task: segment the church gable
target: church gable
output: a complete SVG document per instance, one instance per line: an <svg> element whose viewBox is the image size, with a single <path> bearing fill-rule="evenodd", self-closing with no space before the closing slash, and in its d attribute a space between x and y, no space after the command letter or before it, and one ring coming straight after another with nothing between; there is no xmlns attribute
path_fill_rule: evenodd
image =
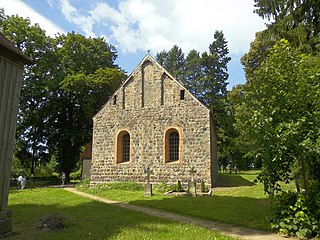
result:
<svg viewBox="0 0 320 240"><path fill-rule="evenodd" d="M181 104L185 104L191 101L201 106L206 109L208 109L199 101L180 83L176 80L159 64L149 55L147 55L133 72L121 86L113 95L99 113L94 117L97 118L106 110L105 108L113 108L127 110L135 110L145 108L149 108L168 107L177 106Z"/></svg>
<svg viewBox="0 0 320 240"><path fill-rule="evenodd" d="M209 185L212 181L213 172L217 172L216 164L212 162L211 148L212 150L211 139L210 110L203 105L148 54L129 77L113 95L106 104L93 119L93 138L92 171L91 180L92 184L114 181L127 181L144 182L144 170L149 166L153 172L151 182L161 182L174 183L179 179L185 183L189 178L190 169L194 168L199 178L204 180Z"/></svg>

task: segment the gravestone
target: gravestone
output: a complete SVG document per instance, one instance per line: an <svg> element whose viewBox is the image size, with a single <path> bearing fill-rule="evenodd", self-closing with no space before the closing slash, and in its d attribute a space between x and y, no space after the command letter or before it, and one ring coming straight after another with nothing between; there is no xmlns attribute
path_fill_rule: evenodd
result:
<svg viewBox="0 0 320 240"><path fill-rule="evenodd" d="M144 172L146 175L146 182L144 190L144 196L150 196L154 195L152 193L152 184L150 182L150 175L154 173L153 172L150 168L151 167L147 167L144 171Z"/></svg>
<svg viewBox="0 0 320 240"><path fill-rule="evenodd" d="M188 195L194 197L196 197L197 196L196 191L196 184L195 180L194 175L196 172L193 166L190 171L191 177L191 181L188 182Z"/></svg>

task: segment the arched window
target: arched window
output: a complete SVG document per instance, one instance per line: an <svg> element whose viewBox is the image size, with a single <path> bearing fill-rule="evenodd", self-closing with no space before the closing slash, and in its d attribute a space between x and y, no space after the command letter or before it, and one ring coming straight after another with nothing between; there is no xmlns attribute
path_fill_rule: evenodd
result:
<svg viewBox="0 0 320 240"><path fill-rule="evenodd" d="M119 163L127 162L130 161L130 135L127 131L123 131L119 133L117 139L117 158L116 162Z"/></svg>
<svg viewBox="0 0 320 240"><path fill-rule="evenodd" d="M175 132L171 132L169 136L169 161L175 161L179 160L179 136L178 132L174 131Z"/></svg>
<svg viewBox="0 0 320 240"><path fill-rule="evenodd" d="M174 162L180 160L180 150L181 146L179 133L178 130L174 129L168 129L165 135L165 162L167 163Z"/></svg>

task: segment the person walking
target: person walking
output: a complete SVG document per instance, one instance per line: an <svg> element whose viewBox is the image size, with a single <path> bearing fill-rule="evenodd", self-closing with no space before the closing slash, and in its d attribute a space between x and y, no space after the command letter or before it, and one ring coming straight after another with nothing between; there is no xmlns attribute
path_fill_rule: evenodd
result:
<svg viewBox="0 0 320 240"><path fill-rule="evenodd" d="M65 172L62 172L61 175L61 182L63 186L65 183L66 176Z"/></svg>

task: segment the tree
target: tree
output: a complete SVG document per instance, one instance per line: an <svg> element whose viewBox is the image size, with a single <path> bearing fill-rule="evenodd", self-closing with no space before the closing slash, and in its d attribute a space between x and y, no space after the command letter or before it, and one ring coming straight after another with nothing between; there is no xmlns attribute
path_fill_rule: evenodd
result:
<svg viewBox="0 0 320 240"><path fill-rule="evenodd" d="M274 1L262 0L254 0L256 9L253 11L260 16L269 20L273 18L277 22L278 22L284 19L290 20L290 25L294 28L300 25L308 25L310 35L317 35L320 30L320 8L318 0L278 0Z"/></svg>
<svg viewBox="0 0 320 240"><path fill-rule="evenodd" d="M280 38L275 36L267 31L264 31L256 33L255 41L251 42L249 52L243 55L241 59L241 62L244 67L247 82L252 81L253 81L255 77L254 76L254 72L259 66L265 62L270 52L270 49L275 45L277 40L280 40Z"/></svg>
<svg viewBox="0 0 320 240"><path fill-rule="evenodd" d="M278 0L274 1L262 0L255 0L255 5L256 9L253 11L263 18L274 19L274 23L269 25L268 29L272 31L275 35L288 40L294 48L300 48L304 52L315 52L319 50L320 16L320 6L317 0Z"/></svg>
<svg viewBox="0 0 320 240"><path fill-rule="evenodd" d="M227 64L232 59L228 56L229 52L227 45L227 42L224 37L222 31L216 31L214 35L214 41L209 46L209 52L204 52L202 55L202 59L201 63L203 75L201 81L200 100L210 108L213 115L213 130L217 135L213 140L217 142L218 154L217 158L221 164L231 158L227 151L230 142L228 138L228 133L230 129L230 119L227 100L227 89L228 71Z"/></svg>
<svg viewBox="0 0 320 240"><path fill-rule="evenodd" d="M314 167L320 163L319 156L319 137L320 75L319 69L320 63L319 58L297 53L290 47L288 41L282 39L278 44L273 47L269 56L254 72L255 80L247 83L244 89L244 101L236 106L236 127L240 134L243 142L246 143L248 149L252 156L259 157L263 160L263 171L259 175L258 179L264 183L265 191L269 192L272 187L280 190L279 182L284 181L290 181L293 164L298 162L301 167L304 186L308 192L309 181L313 179L319 181L320 172L318 167Z"/></svg>
<svg viewBox="0 0 320 240"><path fill-rule="evenodd" d="M175 45L167 52L164 50L156 55L156 58L159 63L175 78L180 81L183 81L184 77L185 66L185 62L184 53L183 53L181 48L176 45Z"/></svg>
<svg viewBox="0 0 320 240"><path fill-rule="evenodd" d="M201 84L202 86L202 95L201 100L213 110L215 114L223 109L222 105L227 93L227 80L229 76L228 71L227 64L232 59L228 56L229 52L227 45L227 42L224 37L222 31L216 31L214 35L214 40L209 46L209 53L205 51L202 55L202 64L203 76Z"/></svg>
<svg viewBox="0 0 320 240"><path fill-rule="evenodd" d="M25 142L34 159L39 158L43 152L47 152L57 160L59 171L64 171L69 179L69 174L74 168L79 157L81 147L91 139L92 117L103 105L126 76L122 70L114 64L117 55L114 47L108 44L101 38L86 38L79 34L72 33L59 35L53 39L46 36L44 31L37 25L31 25L30 20L21 18L17 16L5 16L1 18L0 29L19 49L32 59L33 65L26 70L22 90L18 126L18 138Z"/></svg>
<svg viewBox="0 0 320 240"><path fill-rule="evenodd" d="M98 111L125 78L127 76L115 66L116 52L114 47L105 43L102 38L86 38L79 34L73 32L66 35L59 35L53 42L53 49L56 59L51 66L52 79L49 84L49 100L44 108L50 113L47 115L46 128L48 131L48 146L54 153L59 164L59 170L65 172L68 182L69 178L69 174L75 166L79 157L81 147L87 143L91 138L92 123L91 118Z"/></svg>
<svg viewBox="0 0 320 240"><path fill-rule="evenodd" d="M0 31L9 38L16 46L20 50L28 57L32 60L33 64L25 67L25 78L22 84L17 130L18 142L22 141L21 145L24 145L24 151L30 151L32 156L30 166L31 174L33 174L35 165L40 155L47 151L46 146L45 148L46 142L43 132L42 120L44 117L41 111L44 102L47 100L45 88L45 78L48 74L47 68L52 56L50 49L51 47L49 38L45 36L45 31L40 28L38 24L32 25L29 19L25 19L17 16L6 16L3 11L0 23Z"/></svg>
<svg viewBox="0 0 320 240"><path fill-rule="evenodd" d="M183 84L187 87L190 92L194 94L197 98L200 98L201 94L201 80L203 76L200 53L195 50L191 50L188 54L186 59L185 66L185 72L183 80Z"/></svg>

